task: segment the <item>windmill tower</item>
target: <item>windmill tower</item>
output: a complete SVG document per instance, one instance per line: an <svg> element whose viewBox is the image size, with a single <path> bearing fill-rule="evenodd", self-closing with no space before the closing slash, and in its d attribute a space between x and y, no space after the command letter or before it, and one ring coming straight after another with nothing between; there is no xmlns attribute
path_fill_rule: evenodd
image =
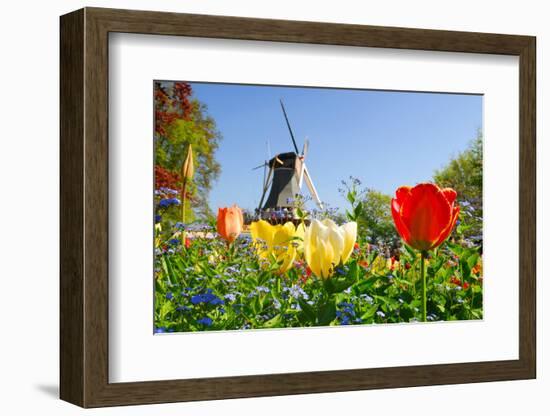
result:
<svg viewBox="0 0 550 416"><path fill-rule="evenodd" d="M304 179L313 199L321 210L323 205L318 195L305 162L308 149L308 142L306 139L301 154L299 150L282 101L280 101L281 106L291 138L294 147L294 151L287 152L278 154L263 164L253 169L264 167L264 173L263 190L258 209L261 212L278 212L282 211L292 213L294 208L294 201L297 195L301 194L301 189Z"/></svg>

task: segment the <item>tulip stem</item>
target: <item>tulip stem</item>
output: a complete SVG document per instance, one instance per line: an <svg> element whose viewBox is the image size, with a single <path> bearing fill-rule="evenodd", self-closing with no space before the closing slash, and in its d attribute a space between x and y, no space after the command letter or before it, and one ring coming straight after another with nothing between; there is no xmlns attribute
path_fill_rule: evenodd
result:
<svg viewBox="0 0 550 416"><path fill-rule="evenodd" d="M421 251L421 272L422 294L422 322L426 322L427 318L427 305L426 286L425 265L426 253L425 251Z"/></svg>

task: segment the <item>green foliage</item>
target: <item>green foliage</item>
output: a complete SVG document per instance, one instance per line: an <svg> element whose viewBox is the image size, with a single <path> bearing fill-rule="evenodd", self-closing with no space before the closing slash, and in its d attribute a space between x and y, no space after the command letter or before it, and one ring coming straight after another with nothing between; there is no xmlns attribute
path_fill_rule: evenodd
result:
<svg viewBox="0 0 550 416"><path fill-rule="evenodd" d="M380 242L387 244L395 244L398 238L390 211L391 201L391 197L378 191L369 188L364 195L362 219L366 228L369 241L373 243Z"/></svg>
<svg viewBox="0 0 550 416"><path fill-rule="evenodd" d="M482 149L483 138L480 130L477 136L470 144L467 150L461 153L450 161L444 168L435 172L433 180L441 187L450 187L456 190L457 194L457 201L461 208L460 219L460 224L454 232L455 237L459 232L466 238L482 239L482 224L483 216L482 199L483 177L483 147Z"/></svg>
<svg viewBox="0 0 550 416"><path fill-rule="evenodd" d="M339 190L346 198L350 205L350 209L346 211L346 216L348 220L357 222L362 240L370 243L395 246L399 240L393 221L390 208L391 204L391 197L376 190L370 188L360 189L361 182L356 178L351 177L349 182L342 181L343 188Z"/></svg>

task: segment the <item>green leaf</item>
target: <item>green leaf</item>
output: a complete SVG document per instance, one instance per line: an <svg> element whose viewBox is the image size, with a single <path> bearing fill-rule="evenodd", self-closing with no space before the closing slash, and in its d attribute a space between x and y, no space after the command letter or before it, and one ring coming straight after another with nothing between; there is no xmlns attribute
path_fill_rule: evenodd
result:
<svg viewBox="0 0 550 416"><path fill-rule="evenodd" d="M318 312L317 319L319 325L327 325L336 318L336 306L334 300L330 300L330 301L321 307Z"/></svg>
<svg viewBox="0 0 550 416"><path fill-rule="evenodd" d="M467 260L466 260L469 267L472 268L478 263L479 258L479 254L476 252L468 257Z"/></svg>
<svg viewBox="0 0 550 416"><path fill-rule="evenodd" d="M410 256L413 261L416 259L417 255L417 254L416 250L412 248L406 244L403 244L403 246L406 250L407 252Z"/></svg>
<svg viewBox="0 0 550 416"><path fill-rule="evenodd" d="M174 310L174 305L169 301L165 301L161 306L159 311L160 319L164 319L168 313L169 313Z"/></svg>
<svg viewBox="0 0 550 416"><path fill-rule="evenodd" d="M359 267L356 260L354 260L348 263L348 267L347 278L356 282L359 276Z"/></svg>
<svg viewBox="0 0 550 416"><path fill-rule="evenodd" d="M471 268L466 260L461 259L460 262L462 270L462 278L464 279L468 279L470 276L471 272Z"/></svg>
<svg viewBox="0 0 550 416"><path fill-rule="evenodd" d="M315 324L316 318L316 316L315 311L312 306L308 304L305 300L299 298L298 302L302 310L302 314L307 319L305 320Z"/></svg>
<svg viewBox="0 0 550 416"><path fill-rule="evenodd" d="M446 245L452 252L459 256L461 255L464 249L463 248L463 247L457 244L453 243L447 241Z"/></svg>
<svg viewBox="0 0 550 416"><path fill-rule="evenodd" d="M360 217L363 211L363 206L361 202L359 202L354 208L354 216L356 219Z"/></svg>
<svg viewBox="0 0 550 416"><path fill-rule="evenodd" d="M324 280L323 283L325 290L330 294L340 293L350 287L355 281L355 279L343 278L336 278L332 277Z"/></svg>
<svg viewBox="0 0 550 416"><path fill-rule="evenodd" d="M377 304L373 304L361 315L361 319L364 320L366 320L370 318L375 314L378 309L378 305Z"/></svg>
<svg viewBox="0 0 550 416"><path fill-rule="evenodd" d="M355 191L349 191L347 194L347 200L351 203L349 204L354 205L355 201L356 193Z"/></svg>
<svg viewBox="0 0 550 416"><path fill-rule="evenodd" d="M273 328L278 327L281 325L282 321L282 316L280 313L264 323L263 326L266 328Z"/></svg>
<svg viewBox="0 0 550 416"><path fill-rule="evenodd" d="M255 296L253 299L252 304L252 308L253 310L256 315L260 315L262 311L262 305L261 301L260 296Z"/></svg>
<svg viewBox="0 0 550 416"><path fill-rule="evenodd" d="M374 286L379 280L383 279L387 280L387 277L379 275L373 275L368 278L361 281L357 283L352 286L351 290L354 295L358 296L362 294L369 294L371 290L372 290Z"/></svg>
<svg viewBox="0 0 550 416"><path fill-rule="evenodd" d="M162 265L170 285L174 284L175 280L175 278L172 266L170 261L168 257L167 256L163 256L161 260Z"/></svg>
<svg viewBox="0 0 550 416"><path fill-rule="evenodd" d="M443 264L445 260L442 256L439 256L431 262L431 264L428 269L428 275L430 276L434 276L439 270Z"/></svg>

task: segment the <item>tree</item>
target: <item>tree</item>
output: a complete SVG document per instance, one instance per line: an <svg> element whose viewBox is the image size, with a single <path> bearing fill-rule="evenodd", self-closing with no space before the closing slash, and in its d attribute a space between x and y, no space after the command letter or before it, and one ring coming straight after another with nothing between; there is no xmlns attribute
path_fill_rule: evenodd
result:
<svg viewBox="0 0 550 416"><path fill-rule="evenodd" d="M363 200L363 211L361 216L365 225L368 238L370 243L381 243L389 245L393 244L398 237L396 233L391 212L391 196L385 194L370 188L366 190Z"/></svg>
<svg viewBox="0 0 550 416"><path fill-rule="evenodd" d="M440 170L436 171L433 178L435 183L442 187L450 187L456 190L457 194L457 201L461 209L460 217L460 225L454 231L463 234L464 237L478 240L482 239L483 212L482 201L483 177L483 150L482 145L483 139L481 131L478 131L477 137L472 141L467 149L449 161L447 165Z"/></svg>
<svg viewBox="0 0 550 416"><path fill-rule="evenodd" d="M155 173L156 185L170 183L178 189L181 184L180 171L190 143L193 147L194 155L195 175L193 181L188 185L185 197L189 202L186 217L192 219L196 217L205 219L213 215L208 203L208 195L213 183L219 175L221 170L219 164L214 157L222 135L217 131L215 121L207 113L207 107L192 96L192 89L189 83L181 82L155 82Z"/></svg>
<svg viewBox="0 0 550 416"><path fill-rule="evenodd" d="M374 244L381 244L387 246L392 246L396 245L399 239L394 226L391 214L391 196L371 188L360 189L361 182L358 178L350 177L350 182L342 181L343 188L338 191L345 197L351 205L351 209L346 212L347 219L358 223L359 240Z"/></svg>

